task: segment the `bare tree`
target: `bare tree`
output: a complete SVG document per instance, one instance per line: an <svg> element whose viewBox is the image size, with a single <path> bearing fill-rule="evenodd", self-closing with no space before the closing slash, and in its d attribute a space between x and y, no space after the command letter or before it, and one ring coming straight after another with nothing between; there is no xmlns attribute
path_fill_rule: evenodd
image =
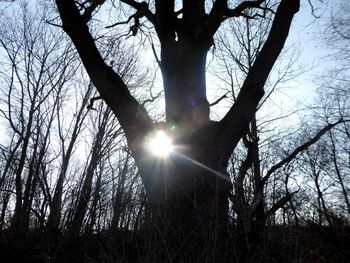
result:
<svg viewBox="0 0 350 263"><path fill-rule="evenodd" d="M57 107L57 117L59 133L59 136L61 144L61 153L62 159L61 161L59 174L50 206L50 213L48 218L47 227L50 231L57 231L59 227L61 217L62 201L63 187L68 169L69 162L74 152L74 148L76 145L77 139L83 128L83 124L88 112L86 109L87 106L92 93L92 85L90 84L87 89L83 97L80 105L76 112L72 121L70 136L69 141L63 130L63 124L61 118L60 107ZM66 143L68 140L68 146Z"/></svg>
<svg viewBox="0 0 350 263"><path fill-rule="evenodd" d="M111 116L111 112L108 108L100 113L97 117L97 132L94 137L92 146L91 151L89 155L89 160L85 169L79 196L74 213L72 220L69 224L69 231L73 234L78 235L82 227L84 219L92 193L92 185L94 176L98 167L98 164L103 161L106 154L106 149L108 149L108 144L110 144L112 140L116 139L120 135L120 131L116 127L116 123Z"/></svg>
<svg viewBox="0 0 350 263"><path fill-rule="evenodd" d="M60 52L56 52L64 36L53 29L47 28L40 19L35 17L27 6L23 5L18 16L2 20L2 26L4 33L0 41L3 57L1 65L2 69L2 78L7 85L2 91L2 105L1 112L8 124L14 135L15 143L9 153L8 165L12 167L15 184L16 202L14 214L11 225L16 231L20 229L26 230L28 226L28 219L31 208L31 204L36 185L43 183L44 177L39 176L41 163L48 150L49 136L55 114L47 111L49 105L55 108L61 95L64 83L69 80L72 67L68 65L72 60L71 52L65 46L60 46ZM43 190L47 191L46 186L42 185ZM3 172L9 172L7 167Z"/></svg>
<svg viewBox="0 0 350 263"><path fill-rule="evenodd" d="M264 93L264 84L285 43L293 16L299 9L299 1L283 1L279 2L269 34L248 74L232 107L220 122L209 121L209 104L206 97L205 68L208 50L213 44L213 37L225 19L244 16L246 10L255 9L258 13L272 8L264 1L245 1L233 8L229 8L227 1L214 1L210 10L206 14L205 1L182 1L181 9L176 11L175 1L155 1L154 6L145 2L121 1L135 10L130 19L135 18L134 34L136 34L141 19L146 19L156 32L161 45L160 64L163 79L166 107L166 130L173 126L177 129L174 140L174 144L187 146L185 150L178 155L174 154L171 164L165 163L157 170L151 168L158 160L150 156L146 162L144 156L149 155L144 148L144 143L147 137L156 127L146 111L130 93L122 78L105 63L98 50L87 25L92 16L105 1L99 2L92 1L82 2L56 0L63 28L72 40L92 81L102 97L118 119L125 133L128 143L141 175L147 192L149 202L154 204L153 216L164 240L168 240L169 244L181 244L185 239L188 244L183 245L187 251L182 256L191 258L191 251L196 251L205 243L215 250L219 247L228 223L228 196L231 186L227 177L226 167L231 154L244 134L255 113L258 104ZM220 237L207 238L210 229L215 229ZM216 176L212 169L224 176Z"/></svg>

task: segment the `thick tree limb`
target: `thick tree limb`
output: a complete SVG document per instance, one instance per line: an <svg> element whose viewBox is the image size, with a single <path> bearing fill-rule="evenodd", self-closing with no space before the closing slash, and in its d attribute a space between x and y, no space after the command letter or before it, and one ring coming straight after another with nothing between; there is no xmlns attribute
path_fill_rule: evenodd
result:
<svg viewBox="0 0 350 263"><path fill-rule="evenodd" d="M291 193L288 193L277 201L278 202L274 203L272 207L266 212L266 216L268 217L274 215L276 211L282 207L288 202L290 201L293 194L295 194L295 192Z"/></svg>
<svg viewBox="0 0 350 263"><path fill-rule="evenodd" d="M242 15L245 10L252 8L260 8L262 3L266 0L246 1L244 1L238 5L238 6L233 9L229 9L227 5L227 0L219 0L215 1L212 9L205 24L206 24L207 29L207 35L209 36L213 36L220 26L223 21L227 18L232 17L238 17Z"/></svg>
<svg viewBox="0 0 350 263"><path fill-rule="evenodd" d="M153 127L152 121L145 110L130 93L126 85L118 74L110 67L106 64L98 50L85 22L73 0L55 0L61 17L64 31L69 35L78 52L87 71L93 83L99 92L101 96L112 110L118 119L125 133L129 143L135 143L136 140L142 139L146 132Z"/></svg>
<svg viewBox="0 0 350 263"><path fill-rule="evenodd" d="M219 143L219 148L224 149L229 156L237 144L246 131L250 122L254 115L258 104L264 93L264 87L266 80L286 41L294 14L298 12L299 8L299 0L282 0L277 10L268 38L263 46L245 80L234 104L225 116L220 122L220 134L218 137L222 139Z"/></svg>
<svg viewBox="0 0 350 263"><path fill-rule="evenodd" d="M345 120L341 119L336 122L332 124L329 124L322 129L311 139L305 143L295 149L295 150L282 160L276 164L271 167L263 178L261 182L262 186L266 183L270 176L277 170L294 159L298 154L305 150L310 146L315 143L327 132L337 125L344 122L344 121Z"/></svg>
<svg viewBox="0 0 350 263"><path fill-rule="evenodd" d="M83 14L82 15L83 18L86 22L90 20L92 16L92 13L98 8L106 1L104 0L92 0L90 4L87 8L84 8L85 10Z"/></svg>
<svg viewBox="0 0 350 263"><path fill-rule="evenodd" d="M194 34L199 26L200 27L203 22L203 18L205 17L205 7L204 0L195 0L197 1L189 0L183 0L183 16L182 21L186 24L187 30L191 30Z"/></svg>
<svg viewBox="0 0 350 263"><path fill-rule="evenodd" d="M156 19L155 27L158 36L161 42L165 40L174 40L175 38L175 30L177 18L174 11L174 0L156 0L155 2L156 6L155 21Z"/></svg>
<svg viewBox="0 0 350 263"><path fill-rule="evenodd" d="M220 26L223 20L224 15L226 11L228 8L227 4L227 0L216 0L213 5L212 9L208 16L207 20L206 18L205 26L208 27L204 30L208 31L206 33L207 36L213 36Z"/></svg>
<svg viewBox="0 0 350 263"><path fill-rule="evenodd" d="M241 15L246 9L253 8L260 8L262 3L266 0L257 0L255 1L245 1L239 4L236 8L232 9L227 9L225 12L224 16L227 17L237 17Z"/></svg>

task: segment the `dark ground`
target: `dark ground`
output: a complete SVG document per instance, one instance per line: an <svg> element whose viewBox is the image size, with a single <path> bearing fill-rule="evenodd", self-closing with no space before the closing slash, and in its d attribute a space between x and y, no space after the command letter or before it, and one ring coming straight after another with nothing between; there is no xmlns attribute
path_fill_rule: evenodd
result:
<svg viewBox="0 0 350 263"><path fill-rule="evenodd" d="M93 234L87 234L74 238L59 234L55 236L34 232L20 236L4 231L0 235L0 262L31 262L35 263L48 262L62 263L79 262L147 262L170 262L166 259L155 261L152 254L152 247L141 236L135 237L132 232L120 232L112 234L108 232ZM311 224L301 227L290 226L286 227L277 226L269 230L265 238L245 255L239 252L239 245L242 241L232 244L232 251L227 259L222 259L216 262L267 262L324 263L343 263L350 262L350 226L325 227Z"/></svg>

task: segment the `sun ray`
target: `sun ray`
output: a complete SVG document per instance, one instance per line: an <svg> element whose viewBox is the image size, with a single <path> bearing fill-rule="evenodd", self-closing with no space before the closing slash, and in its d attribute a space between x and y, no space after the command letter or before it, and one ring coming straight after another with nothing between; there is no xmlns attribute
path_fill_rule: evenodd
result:
<svg viewBox="0 0 350 263"><path fill-rule="evenodd" d="M187 160L188 161L209 171L213 174L221 178L222 179L227 181L231 183L231 181L229 177L207 166L199 162L184 155L177 152L174 152L176 155Z"/></svg>

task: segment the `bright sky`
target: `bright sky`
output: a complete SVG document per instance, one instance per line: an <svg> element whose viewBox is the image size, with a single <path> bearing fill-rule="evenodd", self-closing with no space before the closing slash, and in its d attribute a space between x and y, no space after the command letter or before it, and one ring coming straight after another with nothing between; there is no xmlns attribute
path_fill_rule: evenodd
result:
<svg viewBox="0 0 350 263"><path fill-rule="evenodd" d="M299 63L305 65L306 68L311 70L305 73L289 84L293 88L286 90L286 103L290 99L289 103L298 101L304 103L310 103L314 96L314 92L316 88L314 82L316 74L320 73L325 67L322 61L328 52L324 47L321 39L322 33L322 26L330 15L331 7L340 0L333 1L328 6L325 2L323 5L323 10L318 10L318 14L322 13L322 19L316 20L311 16L311 9L307 0L302 0L301 9L294 19L290 35L287 41L287 46L297 43L300 48L300 54ZM5 133L4 124L0 117L0 143L4 143ZM209 91L209 100L212 101L210 94L214 94Z"/></svg>
<svg viewBox="0 0 350 263"><path fill-rule="evenodd" d="M307 0L301 0L301 8L294 18L290 32L286 42L285 49L295 50L297 58L296 64L303 68L300 72L305 72L286 83L282 84L283 88L280 93L276 93L271 97L273 102L264 107L262 115L270 114L267 112L276 112L276 116L283 113L279 110L289 110L296 107L297 104L299 108L312 104L317 86L315 82L316 77L325 67L324 59L327 55L327 51L324 46L322 35L324 26L330 15L331 7L325 2L321 5L322 9L317 9L316 14L322 14L321 18L317 19L312 15L311 8ZM211 102L222 95L214 90L210 90L211 86L218 85L216 79L211 76L207 76L209 101ZM229 106L228 103L222 102L217 106L226 111ZM276 74L276 67L271 74ZM334 1L333 4L338 1Z"/></svg>
<svg viewBox="0 0 350 263"><path fill-rule="evenodd" d="M319 8L315 10L316 15L320 15L320 19L315 19L311 14L311 8L307 0L301 0L301 8L299 12L295 17L289 37L287 41L287 45L293 42L298 42L300 47L300 55L299 62L304 64L309 70L299 77L297 81L300 83L299 87L295 87L295 91L293 93L298 95L299 100L304 103L308 103L312 101L317 90L317 82L318 76L329 69L328 55L330 54L331 50L327 49L324 38L325 38L325 30L330 21L330 18L332 14L342 0L322 1L323 3L318 6ZM316 8L317 1L313 1Z"/></svg>

